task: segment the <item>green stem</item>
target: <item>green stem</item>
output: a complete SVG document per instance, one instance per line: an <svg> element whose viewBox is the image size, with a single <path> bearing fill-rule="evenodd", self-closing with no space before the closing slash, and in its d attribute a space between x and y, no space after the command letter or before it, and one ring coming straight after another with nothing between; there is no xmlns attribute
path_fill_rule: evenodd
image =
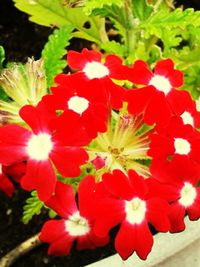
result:
<svg viewBox="0 0 200 267"><path fill-rule="evenodd" d="M135 46L136 38L135 39L134 26L134 19L132 11L132 4L131 0L124 0L124 7L125 15L125 19L127 23L127 26L125 30L126 34L125 39L126 52L126 56L127 56L131 53L130 52L134 50Z"/></svg>

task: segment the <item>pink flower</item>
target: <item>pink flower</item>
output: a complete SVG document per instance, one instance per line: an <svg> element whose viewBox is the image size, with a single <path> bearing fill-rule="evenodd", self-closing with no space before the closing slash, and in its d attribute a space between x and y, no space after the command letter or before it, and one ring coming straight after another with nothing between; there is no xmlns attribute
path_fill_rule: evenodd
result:
<svg viewBox="0 0 200 267"><path fill-rule="evenodd" d="M69 51L68 53L67 60L70 67L79 71L81 71L77 74L86 80L92 80L94 79L99 81L104 87L109 97L111 106L115 109L121 108L122 104L122 98L124 93L124 89L113 82L111 79L117 79L121 80L125 79L127 67L122 64L122 60L118 57L114 55L108 55L105 59L105 63L102 63L102 56L100 52L94 51L89 51L88 49L84 48L81 53L74 51Z"/></svg>
<svg viewBox="0 0 200 267"><path fill-rule="evenodd" d="M118 170L114 170L112 174L104 174L102 178L103 184L108 195L104 193L102 197L99 201L99 205L94 210L96 221L94 230L97 235L102 236L109 232L116 225L120 224L120 228L115 239L115 248L124 261L135 251L141 259L145 259L151 250L153 243L153 239L148 223L150 223L158 230L164 232L168 231L170 226L168 216L169 207L167 202L163 199L158 197L151 197L148 192L148 186L145 179L137 174L133 170L129 170L127 178L125 174Z"/></svg>
<svg viewBox="0 0 200 267"><path fill-rule="evenodd" d="M144 119L147 124L151 124L156 123L162 126L168 122L173 112L173 106L170 105L170 100L172 97L174 102L175 98L178 102L178 98L181 93L173 88L180 87L183 83L183 74L179 71L174 69L174 65L171 59L167 59L165 60L160 60L156 65L154 69L154 74L149 70L148 66L144 61L140 60L136 61L133 66L129 71L128 80L136 84L146 85L146 87L132 89L127 92L125 99L128 103L128 110L131 114L135 114L139 113L144 112Z"/></svg>
<svg viewBox="0 0 200 267"><path fill-rule="evenodd" d="M69 254L71 248L74 241L76 240L77 244L76 246L78 250L85 249L93 249L98 246L102 246L106 244L109 240L108 236L98 237L95 235L93 230L94 220L90 213L90 207L93 201L93 190L95 185L93 177L88 176L80 183L78 193L78 203L79 209L78 209L75 201L75 197L72 189L70 185L64 184L57 182L55 193L45 204L50 207L56 211L63 219L47 221L42 228L41 233L39 237L41 241L45 242L50 243L48 253L53 254L58 256L65 255Z"/></svg>
<svg viewBox="0 0 200 267"><path fill-rule="evenodd" d="M41 102L45 103L48 109L51 107L54 111L58 111L60 115L58 117L56 121L56 135L65 143L67 143L67 145L77 143L75 144L83 145L88 144L92 139L96 137L98 132L105 132L107 128L106 128L109 111L108 104L108 99L103 87L98 81L91 81L87 82L79 77L77 76L60 74L55 78L55 82L59 85L51 88L52 94L46 95Z"/></svg>
<svg viewBox="0 0 200 267"><path fill-rule="evenodd" d="M47 109L41 104L36 107L30 106L28 105L23 107L20 111L20 115L31 128L33 130L30 130L14 124L6 125L0 128L0 162L4 165L9 165L24 161L27 161L27 168L26 173L21 180L21 185L24 189L29 190L37 189L39 198L44 201L50 197L54 191L56 182L56 177L52 163L53 163L61 175L68 177L78 176L80 173L80 165L84 163L88 157L86 152L81 148L74 146L67 147L54 136L54 131L52 123L53 118Z"/></svg>

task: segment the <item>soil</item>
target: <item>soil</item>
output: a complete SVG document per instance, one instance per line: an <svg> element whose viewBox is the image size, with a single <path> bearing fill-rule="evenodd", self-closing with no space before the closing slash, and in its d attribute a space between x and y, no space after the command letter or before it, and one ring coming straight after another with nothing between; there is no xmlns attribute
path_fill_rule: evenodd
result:
<svg viewBox="0 0 200 267"><path fill-rule="evenodd" d="M25 62L27 58L33 56L38 59L44 46L48 39L49 34L53 31L53 29L36 25L28 21L28 16L15 8L11 0L0 0L0 43L4 48L6 52L6 62L11 61L16 61ZM44 211L41 216L35 216L28 225L24 225L21 220L22 212L22 208L29 193L22 190L16 185L16 189L13 197L9 198L1 192L0 193L0 257L4 255L19 244L28 238L39 232L47 216ZM29 266L36 267L60 267L64 266L79 267L84 266L94 261L96 261L108 256L114 254L113 241L110 244L103 248L99 248L93 251L84 250L86 251L77 252L73 247L71 254L66 257L59 257L47 256L48 245L43 244L25 256L21 258L12 265L14 267L25 267ZM199 0L184 0L186 1L177 0L177 6L182 4L186 7L193 7L196 9L200 9L200 4ZM72 48L76 50L80 50L84 43L79 40L74 40L71 45Z"/></svg>

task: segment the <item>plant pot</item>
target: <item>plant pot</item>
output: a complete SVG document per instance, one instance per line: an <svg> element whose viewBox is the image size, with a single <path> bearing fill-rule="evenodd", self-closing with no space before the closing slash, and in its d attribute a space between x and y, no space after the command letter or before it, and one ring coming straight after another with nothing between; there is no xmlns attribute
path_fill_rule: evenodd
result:
<svg viewBox="0 0 200 267"><path fill-rule="evenodd" d="M200 221L189 221L187 217L185 220L186 224L186 230L183 232L174 234L166 233L159 233L154 236L154 244L151 252L148 257L146 261L140 260L135 253L127 260L123 262L118 254L109 257L99 261L95 263L90 264L84 267L134 267L176 267L180 266L183 267L196 266L200 266L199 247L200 249Z"/></svg>

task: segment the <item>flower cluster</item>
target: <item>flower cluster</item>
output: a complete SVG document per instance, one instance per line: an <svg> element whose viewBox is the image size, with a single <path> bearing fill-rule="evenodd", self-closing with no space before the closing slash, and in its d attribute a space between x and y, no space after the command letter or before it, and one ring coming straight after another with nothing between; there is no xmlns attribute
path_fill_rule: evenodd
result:
<svg viewBox="0 0 200 267"><path fill-rule="evenodd" d="M61 217L46 222L41 231L40 240L50 244L48 252L55 255L68 255L75 240L77 249L92 249L98 246L103 246L109 242L111 228L118 226L115 238L115 248L124 261L134 252L144 261L152 249L153 237L149 224L161 232L179 232L185 229L184 218L187 214L190 220L197 220L200 216L200 190L198 186L200 174L200 134L197 129L200 125L200 114L197 110L195 102L187 91L177 89L183 85L183 74L174 68L174 64L171 59L159 60L152 71L144 61L138 60L131 66L126 66L119 57L112 55L103 58L99 52L85 49L81 52L69 51L67 59L69 67L73 70L71 74L60 74L55 77L55 86L51 88L50 94L43 95L42 99L35 105L25 105L19 109L19 113L22 123L7 124L0 127L0 161L2 168L0 176L0 189L11 195L14 189L8 177L12 177L19 182L22 188L29 191L36 190L41 201ZM77 186L77 176L79 181Z"/></svg>

